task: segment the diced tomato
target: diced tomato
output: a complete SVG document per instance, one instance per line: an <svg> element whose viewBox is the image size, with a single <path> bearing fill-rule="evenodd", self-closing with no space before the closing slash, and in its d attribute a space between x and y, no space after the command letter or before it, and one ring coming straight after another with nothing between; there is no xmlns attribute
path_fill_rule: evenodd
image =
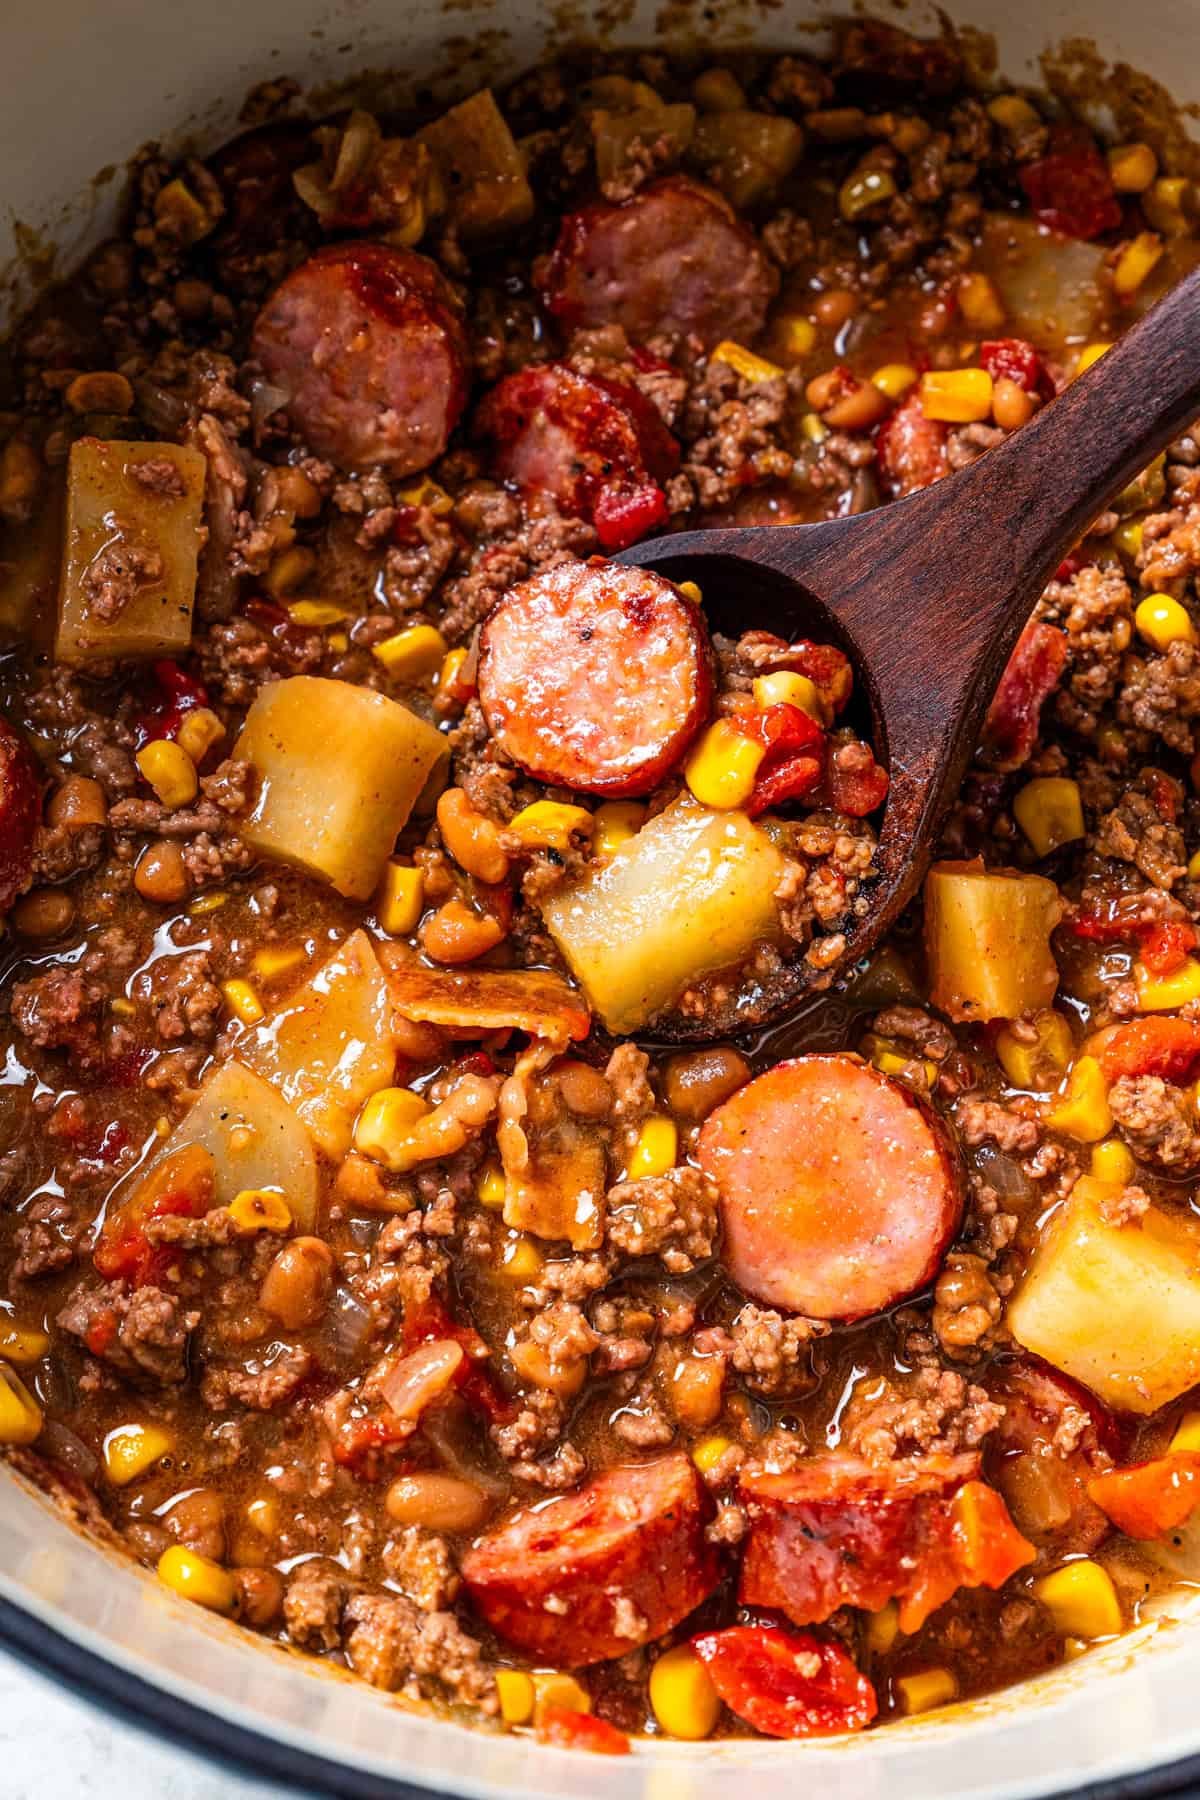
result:
<svg viewBox="0 0 1200 1800"><path fill-rule="evenodd" d="M803 1739L860 1730L872 1721L879 1710L874 1689L839 1645L778 1627L757 1625L733 1627L700 1635L691 1642L722 1700L738 1716L763 1734L776 1738Z"/></svg>
<svg viewBox="0 0 1200 1800"><path fill-rule="evenodd" d="M1147 1540L1158 1538L1182 1525L1200 1503L1200 1452L1174 1451L1148 1462L1099 1475L1087 1484L1089 1495L1116 1527L1132 1538Z"/></svg>
<svg viewBox="0 0 1200 1800"><path fill-rule="evenodd" d="M1163 771L1151 768L1142 770L1140 784L1163 820L1168 823L1174 823L1177 819L1182 797L1179 784Z"/></svg>
<svg viewBox="0 0 1200 1800"><path fill-rule="evenodd" d="M608 551L620 551L642 538L666 526L669 516L665 493L656 483L648 483L633 489L619 487L602 489L596 497L592 517L597 536L602 547Z"/></svg>
<svg viewBox="0 0 1200 1800"><path fill-rule="evenodd" d="M1091 137L1074 126L1058 125L1052 130L1047 155L1021 166L1018 177L1035 216L1042 223L1073 238L1087 240L1119 227L1123 215L1106 162Z"/></svg>
<svg viewBox="0 0 1200 1800"><path fill-rule="evenodd" d="M1118 1027L1097 1051L1097 1059L1109 1084L1123 1077L1156 1076L1178 1086L1191 1079L1200 1063L1200 1026L1181 1018L1165 1016L1140 1018Z"/></svg>
<svg viewBox="0 0 1200 1800"><path fill-rule="evenodd" d="M1156 976L1166 975L1181 967L1197 944L1197 933L1192 924L1185 920L1164 920L1152 926L1141 940L1141 959L1146 968Z"/></svg>
<svg viewBox="0 0 1200 1800"><path fill-rule="evenodd" d="M752 819L766 811L805 797L814 792L820 786L825 766L823 757L809 752L787 756L757 778L746 811Z"/></svg>
<svg viewBox="0 0 1200 1800"><path fill-rule="evenodd" d="M106 1280L124 1279L134 1287L160 1284L180 1254L172 1245L151 1245L145 1230L147 1221L171 1216L200 1217L213 1205L214 1169L212 1156L199 1145L188 1145L157 1165L119 1208L108 1215L93 1250L93 1265Z"/></svg>
<svg viewBox="0 0 1200 1800"><path fill-rule="evenodd" d="M627 1735L607 1721L587 1713L556 1707L546 1707L537 1725L536 1734L539 1741L556 1747L606 1755L628 1755L632 1749Z"/></svg>
<svg viewBox="0 0 1200 1800"><path fill-rule="evenodd" d="M394 1461L385 1461L386 1453L398 1444L406 1441L412 1432L405 1422L386 1415L347 1420L334 1437L332 1447L333 1460L360 1480L373 1481L380 1478L385 1469L390 1478L401 1472Z"/></svg>
<svg viewBox="0 0 1200 1800"><path fill-rule="evenodd" d="M866 753L860 761L848 763L835 755L827 759L822 796L823 802L833 810L854 817L866 817L883 803L889 788L889 775L863 746Z"/></svg>
<svg viewBox="0 0 1200 1800"><path fill-rule="evenodd" d="M1018 769L1030 757L1037 740L1042 706L1058 684L1067 662L1068 650L1065 634L1042 622L1032 622L1024 628L1002 676L985 721L983 738L988 762L997 769L1008 771Z"/></svg>
<svg viewBox="0 0 1200 1800"><path fill-rule="evenodd" d="M809 750L823 741L824 734L820 726L803 710L788 703L779 703L757 713L739 714L737 720L739 729L762 745L768 763L800 750Z"/></svg>
<svg viewBox="0 0 1200 1800"><path fill-rule="evenodd" d="M208 704L208 694L203 685L171 659L160 659L151 666L157 693L147 708L134 718L135 749L141 749L151 741L175 738L183 719L189 711Z"/></svg>
<svg viewBox="0 0 1200 1800"><path fill-rule="evenodd" d="M96 1314L85 1335L85 1342L89 1351L96 1357L104 1356L116 1340L118 1329L118 1320L115 1310L107 1308Z"/></svg>
<svg viewBox="0 0 1200 1800"><path fill-rule="evenodd" d="M483 1338L471 1326L458 1323L445 1303L437 1294L431 1294L422 1306L407 1309L404 1320L401 1346L405 1354L423 1343L450 1338L462 1345L465 1355L454 1380L454 1385L468 1405L494 1422L510 1422L514 1415L514 1406L488 1365L489 1352Z"/></svg>
<svg viewBox="0 0 1200 1800"><path fill-rule="evenodd" d="M887 492L893 497L902 497L929 486L947 472L946 446L948 431L946 424L926 418L918 394L914 393L879 424L874 439L878 471Z"/></svg>
<svg viewBox="0 0 1200 1800"><path fill-rule="evenodd" d="M96 1160L111 1164L117 1160L130 1141L127 1129L121 1122L113 1120L106 1126L95 1149Z"/></svg>
<svg viewBox="0 0 1200 1800"><path fill-rule="evenodd" d="M1016 337L983 342L980 347L979 356L981 364L994 380L1009 379L1029 393L1038 395L1045 399L1053 397L1055 391L1053 382L1038 352L1030 342Z"/></svg>

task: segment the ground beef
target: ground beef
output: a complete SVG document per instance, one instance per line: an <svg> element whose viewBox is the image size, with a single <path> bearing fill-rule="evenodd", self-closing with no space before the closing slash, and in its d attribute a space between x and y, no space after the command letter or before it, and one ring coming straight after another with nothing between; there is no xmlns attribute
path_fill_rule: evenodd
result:
<svg viewBox="0 0 1200 1800"><path fill-rule="evenodd" d="M382 1554L383 1566L389 1578L423 1613L444 1612L456 1598L461 1584L447 1540L439 1534L412 1525L394 1535L386 1542Z"/></svg>
<svg viewBox="0 0 1200 1800"><path fill-rule="evenodd" d="M205 1042L215 1037L222 1004L221 991L211 978L210 957L204 952L194 952L160 961L147 982L158 1035L167 1043L188 1039Z"/></svg>
<svg viewBox="0 0 1200 1800"><path fill-rule="evenodd" d="M896 1005L876 1014L872 1022L872 1029L881 1036L914 1046L919 1055L941 1062L955 1050L955 1038L949 1027L921 1008L904 1005Z"/></svg>
<svg viewBox="0 0 1200 1800"><path fill-rule="evenodd" d="M88 566L80 581L87 611L105 624L114 622L143 589L162 580L164 569L163 556L154 548L119 535L101 550Z"/></svg>
<svg viewBox="0 0 1200 1800"><path fill-rule="evenodd" d="M607 1241L615 1250L632 1257L659 1255L666 1269L673 1274L686 1273L711 1256L717 1230L718 1193L714 1184L698 1170L685 1165L673 1168L664 1175L621 1182L610 1189L607 1196Z"/></svg>
<svg viewBox="0 0 1200 1800"><path fill-rule="evenodd" d="M331 1651L340 1648L342 1614L351 1591L351 1585L340 1567L319 1558L301 1563L289 1576L283 1604L285 1624L290 1638L299 1647L312 1651Z"/></svg>
<svg viewBox="0 0 1200 1800"><path fill-rule="evenodd" d="M955 1372L932 1367L919 1370L905 1385L887 1380L872 1388L872 1398L862 1402L852 1399L843 1416L842 1447L871 1461L884 1462L914 1454L957 1454L978 1448L1003 1417L1003 1408L989 1399L985 1390Z"/></svg>
<svg viewBox="0 0 1200 1800"><path fill-rule="evenodd" d="M67 1199L57 1196L46 1196L32 1202L26 1209L14 1235L16 1257L10 1272L10 1284L24 1282L46 1274L57 1273L71 1265L78 1258L89 1231L88 1222Z"/></svg>
<svg viewBox="0 0 1200 1800"><path fill-rule="evenodd" d="M130 1290L120 1281L96 1287L84 1282L56 1317L57 1326L83 1340L89 1349L120 1373L133 1377L144 1377L163 1385L176 1385L186 1381L188 1339L200 1320L200 1312L186 1309L180 1296L150 1285Z"/></svg>
<svg viewBox="0 0 1200 1800"><path fill-rule="evenodd" d="M960 1104L955 1115L955 1122L965 1143L974 1147L991 1139L1003 1151L1010 1154L1023 1154L1033 1150L1038 1143L1040 1132L1036 1121L1022 1116L991 1100L968 1098Z"/></svg>
<svg viewBox="0 0 1200 1800"><path fill-rule="evenodd" d="M813 1343L828 1335L829 1327L823 1323L798 1317L785 1318L777 1312L748 1303L737 1314L730 1329L730 1360L733 1368L755 1392L775 1399L808 1391L816 1380L812 1352Z"/></svg>
<svg viewBox="0 0 1200 1800"><path fill-rule="evenodd" d="M102 986L88 982L80 968L59 965L25 982L15 983L11 991L10 1008L14 1025L35 1049L66 1049L82 1066L94 1062L99 1056L99 1020L106 995Z"/></svg>
<svg viewBox="0 0 1200 1800"><path fill-rule="evenodd" d="M427 1696L441 1689L488 1712L495 1710L495 1684L491 1673L483 1664L481 1646L461 1629L452 1612L423 1612L405 1597L386 1594L362 1594L351 1600L344 1611L348 1632L345 1642L346 1657L354 1671L375 1686L391 1693L404 1686Z"/></svg>
<svg viewBox="0 0 1200 1800"><path fill-rule="evenodd" d="M1200 1132L1190 1094L1156 1076L1122 1076L1113 1084L1108 1097L1113 1117L1124 1138L1139 1159L1178 1176L1200 1168Z"/></svg>
<svg viewBox="0 0 1200 1800"><path fill-rule="evenodd" d="M105 846L105 832L102 826L39 825L35 839L31 875L32 885L58 884L95 868L102 858Z"/></svg>
<svg viewBox="0 0 1200 1800"><path fill-rule="evenodd" d="M945 1351L955 1358L974 1356L983 1344L992 1341L1003 1310L1003 1301L983 1258L964 1251L953 1251L947 1258L936 1284L932 1323L934 1332Z"/></svg>
<svg viewBox="0 0 1200 1800"><path fill-rule="evenodd" d="M1161 793L1177 794L1177 787L1170 777L1157 770L1143 770L1134 784L1125 789L1117 805L1100 819L1091 842L1098 854L1134 865L1151 885L1170 891L1186 874L1187 854L1182 834L1171 815L1163 816Z"/></svg>
<svg viewBox="0 0 1200 1800"><path fill-rule="evenodd" d="M258 1412L269 1412L291 1401L314 1368L314 1357L303 1348L287 1347L259 1363L256 1358L243 1367L211 1366L205 1369L201 1382L201 1394L205 1405L214 1412L222 1412L237 1404Z"/></svg>

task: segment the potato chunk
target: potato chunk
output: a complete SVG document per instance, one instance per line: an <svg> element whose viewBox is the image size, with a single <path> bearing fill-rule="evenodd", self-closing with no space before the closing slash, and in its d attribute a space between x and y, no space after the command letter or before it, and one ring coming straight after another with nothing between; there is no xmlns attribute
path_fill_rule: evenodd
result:
<svg viewBox="0 0 1200 1800"><path fill-rule="evenodd" d="M417 139L431 150L445 181L452 217L465 241L491 238L527 222L532 217L534 202L523 159L490 89L484 89L457 105L417 133Z"/></svg>
<svg viewBox="0 0 1200 1800"><path fill-rule="evenodd" d="M238 1044L238 1055L278 1090L303 1121L319 1149L336 1159L349 1149L354 1120L364 1100L393 1080L395 1062L391 1000L374 949L365 933L357 930L281 1007Z"/></svg>
<svg viewBox="0 0 1200 1800"><path fill-rule="evenodd" d="M1113 1408L1142 1415L1154 1412L1200 1380L1200 1225L1154 1206L1136 1223L1112 1225L1103 1217L1102 1203L1120 1192L1115 1184L1082 1178L1049 1226L1009 1310L1008 1323L1018 1343L1089 1388Z"/></svg>
<svg viewBox="0 0 1200 1800"><path fill-rule="evenodd" d="M214 1206L227 1206L242 1190L268 1189L283 1194L299 1232L311 1232L316 1220L318 1188L316 1162L312 1142L297 1112L267 1082L237 1061L220 1067L204 1084L194 1105L164 1145L161 1160L190 1145L200 1146L212 1156L215 1176Z"/></svg>
<svg viewBox="0 0 1200 1800"><path fill-rule="evenodd" d="M1064 910L1056 886L1045 878L1009 869L989 871L980 861L936 864L929 870L924 887L926 944L932 1004L957 1021L987 1021L998 1018L1010 1019L1049 1005L1058 987L1058 969L1048 941Z"/></svg>
<svg viewBox="0 0 1200 1800"><path fill-rule="evenodd" d="M262 687L250 709L233 755L253 765L258 789L251 812L239 828L242 839L265 855L301 867L322 878L347 898L366 899L376 888L394 844L436 765L448 754L442 734L403 705L377 692L324 678L297 676Z"/></svg>
<svg viewBox="0 0 1200 1800"><path fill-rule="evenodd" d="M203 542L202 515L207 463L199 451L173 444L81 438L72 446L68 465L64 541L54 656L71 664L111 658L169 656L185 650L190 642L198 557Z"/></svg>
<svg viewBox="0 0 1200 1800"><path fill-rule="evenodd" d="M780 929L775 893L784 861L769 837L739 811L714 812L685 796L652 819L605 864L576 884L551 895L541 907L548 929L605 1025L615 1034L635 1031L678 999L687 987L708 973L738 964L760 941L778 938Z"/></svg>
<svg viewBox="0 0 1200 1800"><path fill-rule="evenodd" d="M705 114L696 123L692 155L705 174L738 209L760 206L771 198L799 161L804 141L800 126L779 115L739 109Z"/></svg>

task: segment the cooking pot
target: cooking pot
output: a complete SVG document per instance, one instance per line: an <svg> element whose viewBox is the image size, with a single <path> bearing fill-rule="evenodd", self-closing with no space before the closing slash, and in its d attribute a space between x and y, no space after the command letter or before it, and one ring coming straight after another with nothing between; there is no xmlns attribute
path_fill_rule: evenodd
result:
<svg viewBox="0 0 1200 1800"><path fill-rule="evenodd" d="M190 1607L141 1570L86 1541L9 1470L0 1464L0 1642L175 1742L246 1760L262 1771L361 1800L429 1789L496 1800L571 1794L577 1800L719 1800L764 1786L805 1789L835 1800L999 1800L1085 1789L1107 1797L1178 1792L1200 1762L1200 1592L1178 1591L1123 1639L1013 1691L849 1740L791 1745L747 1740L708 1744L643 1742L627 1760L581 1755L415 1713L365 1685L239 1632ZM140 0L43 0L9 11L0 66L0 136L5 144L0 264L12 257L11 304L28 289L31 247L59 246L62 266L104 233L118 202L122 164L146 139L207 150L233 131L248 87L286 73L332 104L356 76L399 67L403 83L454 96L521 70L558 39L590 29L626 45L820 47L819 0L723 0L715 22L708 0L633 1L552 8L521 0L207 0L195 7ZM999 69L1012 82L1038 82L1038 55L1083 33L1110 63L1125 61L1162 83L1180 103L1200 100L1195 0L1161 0L1146 11L1110 0L956 0L955 22L994 37ZM933 7L894 8L908 29L937 30Z"/></svg>

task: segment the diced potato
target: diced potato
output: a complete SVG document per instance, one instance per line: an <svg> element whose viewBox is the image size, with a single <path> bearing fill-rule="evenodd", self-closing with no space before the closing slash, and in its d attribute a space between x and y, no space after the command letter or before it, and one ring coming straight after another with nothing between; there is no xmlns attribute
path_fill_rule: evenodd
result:
<svg viewBox="0 0 1200 1800"><path fill-rule="evenodd" d="M490 89L483 89L422 129L416 137L430 149L443 175L452 217L465 241L490 238L528 222L535 206L523 159Z"/></svg>
<svg viewBox="0 0 1200 1800"><path fill-rule="evenodd" d="M657 91L647 83L619 75L606 75L584 83L577 93L577 104L582 112L604 109L613 112L626 112L661 106L663 102Z"/></svg>
<svg viewBox="0 0 1200 1800"><path fill-rule="evenodd" d="M436 769L447 757L446 741L436 729L400 703L372 690L325 678L298 676L264 686L255 698L233 754L253 766L258 788L251 812L238 829L244 841L264 854L309 870L349 898L367 899L377 887L396 840Z"/></svg>
<svg viewBox="0 0 1200 1800"><path fill-rule="evenodd" d="M212 1156L215 1170L214 1204L227 1207L239 1193L248 1190L278 1191L285 1199L298 1231L311 1233L316 1221L318 1189L316 1161L312 1141L298 1114L269 1083L237 1061L219 1068L204 1084L195 1103L163 1147L163 1157L189 1145L199 1145Z"/></svg>
<svg viewBox="0 0 1200 1800"><path fill-rule="evenodd" d="M690 155L708 177L738 209L760 205L769 200L798 163L803 147L803 133L794 122L782 116L742 109L702 114L696 124Z"/></svg>
<svg viewBox="0 0 1200 1800"><path fill-rule="evenodd" d="M926 944L932 1004L957 1021L1008 1020L1049 1005L1058 987L1058 970L1048 941L1064 910L1056 886L1045 878L1008 869L988 871L981 862L945 862L931 867L924 886Z"/></svg>
<svg viewBox="0 0 1200 1800"><path fill-rule="evenodd" d="M98 659L169 656L185 650L190 644L198 559L203 540L202 514L207 464L200 451L174 444L81 438L71 448L68 467L63 555L54 656L63 662L82 663ZM143 570L129 599L110 619L95 610L95 599L109 573L132 563ZM134 471L162 463L172 465L179 479L173 486L169 476L139 480Z"/></svg>
<svg viewBox="0 0 1200 1800"><path fill-rule="evenodd" d="M638 139L647 144L656 144L661 140L671 147L673 161L679 161L691 142L696 124L696 109L687 103L667 105L660 102L653 106L626 111L597 110L591 118L597 174L602 184L619 174L629 162L631 148Z"/></svg>
<svg viewBox="0 0 1200 1800"><path fill-rule="evenodd" d="M1108 253L1103 243L1087 242L1044 230L1036 220L1007 212L987 215L984 228L985 254L1015 333L1046 349L1063 348L1097 336L1097 327L1105 311L1104 268Z"/></svg>
<svg viewBox="0 0 1200 1800"><path fill-rule="evenodd" d="M546 1239L567 1239L576 1251L597 1249L603 1240L604 1198L607 1182L607 1155L601 1130L563 1110L551 1075L530 1079L522 1134L529 1151L527 1165L519 1170L505 1166L506 1187L503 1214L505 1224ZM501 1136L502 1156L511 1140Z"/></svg>
<svg viewBox="0 0 1200 1800"><path fill-rule="evenodd" d="M388 986L397 1011L405 1018L482 1034L495 1030L516 1029L561 1045L587 1035L591 1017L581 995L559 976L549 971L470 968L463 970L431 968L412 961L389 970Z"/></svg>
<svg viewBox="0 0 1200 1800"><path fill-rule="evenodd" d="M64 483L57 475L37 498L31 519L24 524L8 523L0 531L0 631L6 639L26 639L36 633L40 641L48 641L53 627L63 548Z"/></svg>
<svg viewBox="0 0 1200 1800"><path fill-rule="evenodd" d="M1151 1414L1200 1380L1200 1225L1153 1206L1137 1224L1107 1224L1100 1210L1105 1199L1119 1194L1117 1185L1081 1177L1050 1224L1008 1312L1008 1324L1017 1342L1092 1390L1112 1408L1140 1414Z"/></svg>
<svg viewBox="0 0 1200 1800"><path fill-rule="evenodd" d="M715 812L683 795L620 847L602 867L572 886L549 896L542 908L547 927L605 1025L614 1033L634 1032L677 1000L687 987L710 972L739 964L758 942L780 937L776 892L784 861L769 837L738 810Z"/></svg>
<svg viewBox="0 0 1200 1800"><path fill-rule="evenodd" d="M238 1055L277 1089L302 1118L318 1147L333 1158L344 1156L349 1147L354 1120L365 1099L393 1082L395 1058L391 1021L392 1006L382 970L367 934L356 930L284 1004L238 1043Z"/></svg>

